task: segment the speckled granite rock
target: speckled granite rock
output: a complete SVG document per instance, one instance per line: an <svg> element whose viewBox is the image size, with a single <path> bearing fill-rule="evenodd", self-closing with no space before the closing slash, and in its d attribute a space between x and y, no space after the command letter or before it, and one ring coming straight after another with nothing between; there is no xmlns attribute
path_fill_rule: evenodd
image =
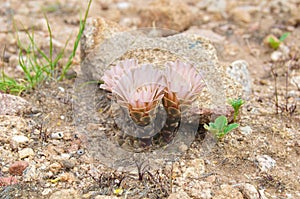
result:
<svg viewBox="0 0 300 199"><path fill-rule="evenodd" d="M0 93L0 115L21 115L25 113L30 113L32 108L29 102L22 98L21 97L8 94Z"/></svg>
<svg viewBox="0 0 300 199"><path fill-rule="evenodd" d="M81 50L82 56L81 71L91 80L100 80L104 72L113 64L120 60L132 58L138 59L139 63L151 63L159 69L164 68L165 61L173 61L180 59L194 64L195 68L201 73L207 86L204 89L198 101L201 108L199 111L203 117L199 118L201 123L207 122L219 115L224 114L230 117L233 113L231 107L226 105L226 99L231 98L236 98L242 95L242 89L241 85L226 74L224 67L219 64L215 49L210 41L195 34L188 34L182 33L164 37L164 30L156 29L145 29L134 31L124 31L125 29L114 23L106 21L100 18L89 19L81 43L82 45Z"/></svg>

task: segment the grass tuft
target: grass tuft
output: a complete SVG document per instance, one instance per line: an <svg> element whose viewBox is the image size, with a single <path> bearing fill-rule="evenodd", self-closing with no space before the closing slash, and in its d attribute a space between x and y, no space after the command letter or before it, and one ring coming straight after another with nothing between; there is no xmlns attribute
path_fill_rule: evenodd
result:
<svg viewBox="0 0 300 199"><path fill-rule="evenodd" d="M50 24L46 15L44 14L45 19L47 24L47 28L49 35L49 51L45 52L43 49L39 48L35 41L33 29L32 32L26 31L26 34L29 41L29 45L24 47L17 34L17 38L19 50L19 64L24 74L21 80L16 79L8 76L4 71L4 67L2 68L0 80L0 91L7 93L15 94L19 95L26 90L30 90L35 88L44 81L47 80L62 81L65 77L72 64L78 48L81 37L83 33L91 4L93 0L89 0L88 4L83 20L80 20L80 24L78 33L71 53L68 57L68 61L60 69L59 62L66 56L65 50L69 42L70 38L66 41L64 46L58 53L54 58L53 37L52 30Z"/></svg>

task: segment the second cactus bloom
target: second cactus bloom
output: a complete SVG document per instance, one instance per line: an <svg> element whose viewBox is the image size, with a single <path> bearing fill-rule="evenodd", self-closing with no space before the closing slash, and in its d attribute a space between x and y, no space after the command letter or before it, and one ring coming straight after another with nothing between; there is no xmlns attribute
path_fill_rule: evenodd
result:
<svg viewBox="0 0 300 199"><path fill-rule="evenodd" d="M167 62L166 65L165 73L167 84L165 91L166 93L163 99L165 108L167 109L168 114L176 116L181 114L179 113L184 110L184 108L193 104L202 90L204 86L204 82L199 72L195 69L193 65L178 60L174 62Z"/></svg>

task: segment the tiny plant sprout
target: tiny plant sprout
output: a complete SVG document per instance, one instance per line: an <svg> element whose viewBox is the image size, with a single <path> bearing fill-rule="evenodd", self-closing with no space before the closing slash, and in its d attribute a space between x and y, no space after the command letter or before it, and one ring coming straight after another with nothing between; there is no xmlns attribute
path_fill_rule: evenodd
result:
<svg viewBox="0 0 300 199"><path fill-rule="evenodd" d="M240 98L236 99L229 99L228 102L233 108L234 110L234 116L233 121L235 122L237 119L238 114L239 116L239 111L241 107L245 102L245 101Z"/></svg>
<svg viewBox="0 0 300 199"><path fill-rule="evenodd" d="M204 123L204 128L215 135L215 136L219 139L223 137L231 131L239 126L240 125L236 123L228 124L227 118L226 117L222 115L222 116L217 117L214 122L210 122L209 125L205 124Z"/></svg>
<svg viewBox="0 0 300 199"><path fill-rule="evenodd" d="M287 32L283 34L279 39L271 37L268 39L268 42L271 47L275 50L279 48L280 44L287 38L290 33Z"/></svg>

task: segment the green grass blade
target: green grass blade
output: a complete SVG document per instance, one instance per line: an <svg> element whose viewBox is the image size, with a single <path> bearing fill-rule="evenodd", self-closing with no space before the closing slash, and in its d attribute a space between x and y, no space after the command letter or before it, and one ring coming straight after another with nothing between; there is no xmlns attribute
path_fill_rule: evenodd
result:
<svg viewBox="0 0 300 199"><path fill-rule="evenodd" d="M287 32L283 34L279 39L282 43L287 37L288 37L290 33L288 32Z"/></svg>
<svg viewBox="0 0 300 199"><path fill-rule="evenodd" d="M52 32L48 19L46 15L45 13L44 15L47 25L47 27L50 39L49 37L49 55L50 59L48 60L50 60L49 64L50 64L51 71L54 71L55 67L55 65L53 63L53 42L52 38L53 40Z"/></svg>
<svg viewBox="0 0 300 199"><path fill-rule="evenodd" d="M88 7L87 7L83 21L81 19L80 22L80 26L79 31L76 38L74 45L73 50L66 64L63 68L62 73L59 79L60 80L62 80L67 72L71 66L74 57L75 57L78 46L80 42L81 37L85 28L85 26L88 15L92 1L93 0L89 0Z"/></svg>
<svg viewBox="0 0 300 199"><path fill-rule="evenodd" d="M26 65L26 64L23 57L21 50L19 53L19 64L23 71L27 81L31 82L32 84L32 77L30 73L30 71Z"/></svg>

